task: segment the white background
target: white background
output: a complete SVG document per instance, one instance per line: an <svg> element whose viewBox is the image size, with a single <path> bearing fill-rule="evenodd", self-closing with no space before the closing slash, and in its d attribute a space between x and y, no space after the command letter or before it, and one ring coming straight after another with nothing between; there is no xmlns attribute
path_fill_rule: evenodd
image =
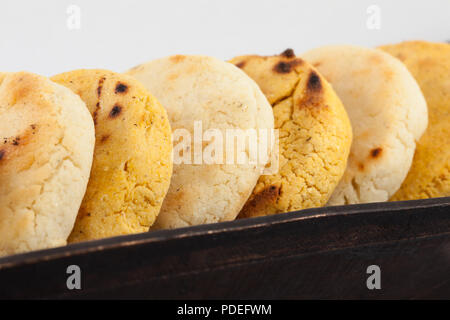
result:
<svg viewBox="0 0 450 320"><path fill-rule="evenodd" d="M105 68L120 72L147 60L171 54L205 54L227 59L237 55L253 53L262 54L276 54L290 46L300 53L314 47L329 44L355 44L370 46L412 39L421 39L433 41L450 41L450 0L310 0L306 1L292 0L167 0L163 1L119 0L0 0L0 71L26 70L47 75L79 68ZM381 11L381 28L370 30L366 25L369 16L366 9L371 5L377 5ZM70 30L67 26L68 15L67 8L73 4L81 9L80 29Z"/></svg>

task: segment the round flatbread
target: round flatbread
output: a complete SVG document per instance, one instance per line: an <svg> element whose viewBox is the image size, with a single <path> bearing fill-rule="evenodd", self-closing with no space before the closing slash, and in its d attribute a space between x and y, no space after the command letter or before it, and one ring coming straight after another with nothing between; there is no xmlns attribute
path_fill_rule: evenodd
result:
<svg viewBox="0 0 450 320"><path fill-rule="evenodd" d="M241 218L246 217L261 216L321 206L325 204L344 173L352 137L351 125L342 103L326 80L309 64L296 56L292 50L288 49L280 55L264 57L255 55L236 57L230 61L247 73L260 87L272 106L275 119L275 127L279 133L279 171L274 174L261 176L251 196L240 214Z"/></svg>
<svg viewBox="0 0 450 320"><path fill-rule="evenodd" d="M258 161L264 158L259 158L256 164L245 162L225 162L231 151L224 147L223 157L212 163L207 163L204 158L200 163L195 163L194 136L195 123L202 124L202 131L217 130L224 139L222 145L223 147L228 130L273 130L273 115L270 105L255 83L247 75L230 63L206 56L185 56L179 55L153 61L132 69L129 73L142 82L162 103L167 110L174 133L174 157L180 156L175 132L187 132L193 141L182 150L183 155L188 154L189 159L193 159L192 163L182 162L174 166L174 171L170 189L154 227L155 229L180 227L231 220L235 219L251 192L267 161ZM200 150L205 154L212 140L201 142ZM249 154L249 144L245 145L245 154ZM264 151L270 151L271 145ZM258 135L258 145L260 140L260 135Z"/></svg>
<svg viewBox="0 0 450 320"><path fill-rule="evenodd" d="M77 70L54 76L52 80L69 88L80 96L86 104L94 119L96 141L91 176L73 231L68 242L73 242L148 231L149 227L153 224L157 216L169 186L172 170L172 153L171 131L166 112L156 99L136 80L132 77L103 70Z"/></svg>
<svg viewBox="0 0 450 320"><path fill-rule="evenodd" d="M402 61L417 81L424 95L428 105L429 123L426 132L417 143L413 162L408 174L400 188L391 199L395 201L450 196L450 44L444 43L434 43L422 41L413 41L379 47Z"/></svg>
<svg viewBox="0 0 450 320"><path fill-rule="evenodd" d="M398 189L406 176L411 164L415 148L415 141L419 139L427 125L427 106L419 87L410 73L399 60L380 50L353 46L330 46L311 50L302 56L317 68L332 85L341 99L349 115L353 129L353 141L346 172L330 199L329 204L335 205L387 201Z"/></svg>
<svg viewBox="0 0 450 320"><path fill-rule="evenodd" d="M0 158L0 256L64 245L73 227L87 185L92 162L95 139L93 121L85 105L79 97L68 89L55 83L44 77L26 72L0 73Z"/></svg>

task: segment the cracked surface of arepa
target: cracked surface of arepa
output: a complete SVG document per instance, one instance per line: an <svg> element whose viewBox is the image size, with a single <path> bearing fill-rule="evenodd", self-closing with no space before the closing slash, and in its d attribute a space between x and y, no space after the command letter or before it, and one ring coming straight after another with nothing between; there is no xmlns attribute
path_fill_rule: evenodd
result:
<svg viewBox="0 0 450 320"><path fill-rule="evenodd" d="M325 79L310 65L287 50L282 55L269 57L255 56L243 56L234 58L230 61L240 68L256 81L272 105L275 119L275 128L279 130L279 170L277 174L261 176L251 196L241 212L240 217L260 216L322 206L326 203L344 173L352 137L350 122L340 100Z"/></svg>
<svg viewBox="0 0 450 320"><path fill-rule="evenodd" d="M79 97L66 88L50 81L44 77L25 72L0 74L0 119L2 124L0 128L1 143L0 148L0 255L16 253L64 245L73 227L87 184L91 167L95 140L93 121L85 105Z"/></svg>
<svg viewBox="0 0 450 320"><path fill-rule="evenodd" d="M165 110L155 98L135 79L129 76L104 70L76 70L51 77L54 81L66 86L79 95L86 104L94 119L96 140L91 176L74 228L68 242L73 242L148 231L149 227L153 224L157 216L169 186L172 169L172 156L171 129Z"/></svg>

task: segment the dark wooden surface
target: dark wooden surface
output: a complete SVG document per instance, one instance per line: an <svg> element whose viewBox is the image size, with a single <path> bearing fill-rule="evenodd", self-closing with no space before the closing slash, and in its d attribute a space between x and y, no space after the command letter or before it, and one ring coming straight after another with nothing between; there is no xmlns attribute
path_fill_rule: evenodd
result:
<svg viewBox="0 0 450 320"><path fill-rule="evenodd" d="M0 258L0 298L99 298L204 299L295 299L302 298L367 299L450 298L450 198L311 209L298 212L174 230L167 230L81 243L65 247ZM82 290L68 290L66 286L66 267L72 264L80 266L82 273ZM381 290L368 290L366 286L366 267L374 264L381 267Z"/></svg>

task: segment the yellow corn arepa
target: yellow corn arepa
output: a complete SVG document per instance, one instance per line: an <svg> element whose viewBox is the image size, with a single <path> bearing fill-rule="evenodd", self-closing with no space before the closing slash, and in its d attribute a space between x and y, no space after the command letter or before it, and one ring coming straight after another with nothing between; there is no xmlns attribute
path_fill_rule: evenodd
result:
<svg viewBox="0 0 450 320"><path fill-rule="evenodd" d="M127 75L119 74L104 70L77 70L54 76L52 80L69 88L80 96L86 104L94 119L96 140L91 174L86 193L79 211L76 223L68 242L73 242L147 231L156 219L169 186L172 169L172 153L171 130L166 112L157 100L135 79Z"/></svg>
<svg viewBox="0 0 450 320"><path fill-rule="evenodd" d="M429 124L424 134L418 142L410 171L400 188L390 199L395 201L450 196L450 44L442 43L434 43L422 41L411 41L397 44L382 46L381 49L394 56L403 62L417 81L428 104Z"/></svg>
<svg viewBox="0 0 450 320"><path fill-rule="evenodd" d="M288 49L279 56L259 56L253 55L236 57L230 61L240 68L256 81L272 106L275 120L275 129L279 129L279 170L277 174L261 176L251 196L239 215L240 218L273 214L320 206L325 204L344 173L352 139L351 124L342 103L326 80L307 62L295 56L292 50Z"/></svg>

